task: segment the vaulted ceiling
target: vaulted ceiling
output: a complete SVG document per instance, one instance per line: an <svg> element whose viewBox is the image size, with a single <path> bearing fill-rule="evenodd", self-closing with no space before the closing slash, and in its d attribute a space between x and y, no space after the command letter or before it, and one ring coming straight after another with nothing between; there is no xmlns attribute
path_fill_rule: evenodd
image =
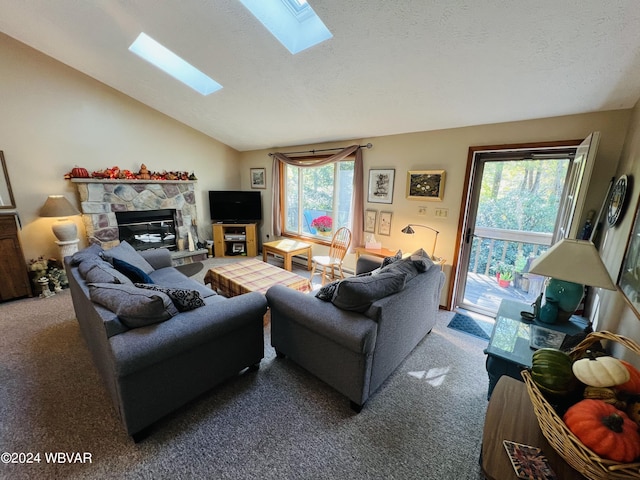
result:
<svg viewBox="0 0 640 480"><path fill-rule="evenodd" d="M108 85L141 102L240 151L512 121L632 107L640 97L640 8L636 0L415 0L308 0L333 34L333 38L293 56L236 0L0 0L0 31ZM204 97L127 51L140 32L146 33L222 84L224 89Z"/></svg>

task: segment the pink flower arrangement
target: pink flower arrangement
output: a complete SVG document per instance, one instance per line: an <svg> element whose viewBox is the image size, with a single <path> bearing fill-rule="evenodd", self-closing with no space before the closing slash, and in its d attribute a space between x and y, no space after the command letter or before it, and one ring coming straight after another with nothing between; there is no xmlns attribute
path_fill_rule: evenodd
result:
<svg viewBox="0 0 640 480"><path fill-rule="evenodd" d="M332 227L332 218L328 216L324 215L316 218L311 222L311 227L315 228L321 232L326 232L331 231Z"/></svg>

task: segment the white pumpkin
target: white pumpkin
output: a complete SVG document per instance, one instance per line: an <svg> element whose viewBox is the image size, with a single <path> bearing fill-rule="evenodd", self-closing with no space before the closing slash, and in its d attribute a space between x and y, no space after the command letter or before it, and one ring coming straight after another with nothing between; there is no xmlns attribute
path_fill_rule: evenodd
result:
<svg viewBox="0 0 640 480"><path fill-rule="evenodd" d="M581 382L587 385L595 387L610 387L627 382L630 378L629 372L623 364L616 358L609 356L601 356L603 357L585 358L575 361L572 366L574 374Z"/></svg>

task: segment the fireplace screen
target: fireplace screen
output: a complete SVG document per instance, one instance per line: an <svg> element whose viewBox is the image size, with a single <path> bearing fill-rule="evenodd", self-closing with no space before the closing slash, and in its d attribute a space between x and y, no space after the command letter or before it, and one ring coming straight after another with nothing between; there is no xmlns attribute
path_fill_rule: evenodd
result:
<svg viewBox="0 0 640 480"><path fill-rule="evenodd" d="M176 250L176 245L175 210L169 209L163 210L116 212L116 217L118 224L120 242L124 240L138 250L143 250L153 248L167 248L171 250Z"/></svg>

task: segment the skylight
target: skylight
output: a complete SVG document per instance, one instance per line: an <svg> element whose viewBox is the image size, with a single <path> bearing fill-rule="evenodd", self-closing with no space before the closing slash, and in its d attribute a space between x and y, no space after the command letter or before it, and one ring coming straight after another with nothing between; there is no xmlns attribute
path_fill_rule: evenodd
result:
<svg viewBox="0 0 640 480"><path fill-rule="evenodd" d="M311 7L306 0L239 0L292 54L298 53L312 46L329 39L333 36Z"/></svg>
<svg viewBox="0 0 640 480"><path fill-rule="evenodd" d="M130 46L129 50L168 74L205 96L210 94L222 88L222 86L174 53L150 37L143 32L137 38Z"/></svg>

